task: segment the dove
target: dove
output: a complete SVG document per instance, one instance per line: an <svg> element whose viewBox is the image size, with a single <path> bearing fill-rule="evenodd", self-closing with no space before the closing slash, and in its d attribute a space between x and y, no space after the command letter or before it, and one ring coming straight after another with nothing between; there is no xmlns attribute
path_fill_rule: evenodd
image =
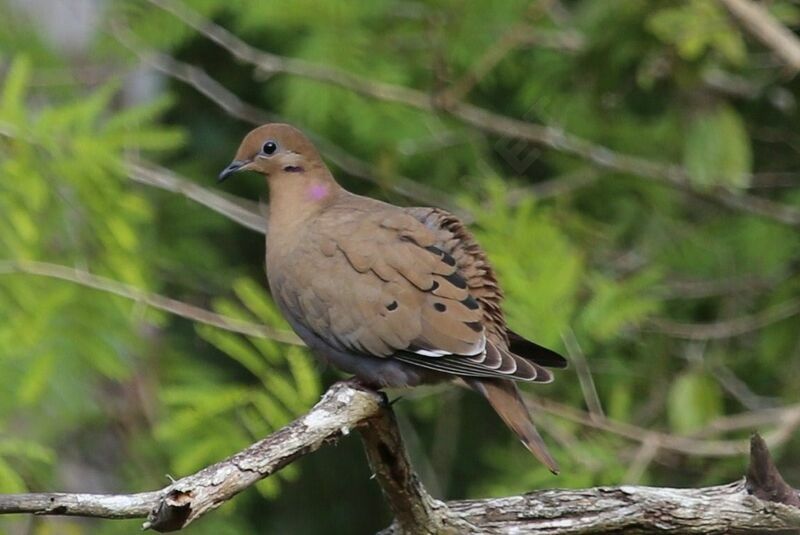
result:
<svg viewBox="0 0 800 535"><path fill-rule="evenodd" d="M272 297L287 321L318 359L354 376L361 382L377 389L414 386L445 381L461 382L484 396L494 410L536 458L556 474L558 466L535 427L517 387L517 383L548 383L554 379L549 368L565 368L566 360L557 353L523 338L507 327L502 309L503 294L487 256L459 218L439 208L397 206L351 193L339 185L314 146L301 131L288 124L269 123L247 133L231 163L218 176L220 182L239 172L250 171L264 175L270 192L266 240L266 273Z"/></svg>

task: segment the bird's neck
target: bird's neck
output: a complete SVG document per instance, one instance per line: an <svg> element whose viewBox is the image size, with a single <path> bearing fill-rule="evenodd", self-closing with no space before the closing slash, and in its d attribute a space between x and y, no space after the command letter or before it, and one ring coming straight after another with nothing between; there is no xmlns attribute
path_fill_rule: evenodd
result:
<svg viewBox="0 0 800 535"><path fill-rule="evenodd" d="M337 197L344 191L338 184L327 169L321 169L314 172L284 172L278 175L272 176L268 179L270 193L269 206L269 228L278 231L291 231L301 226L334 202Z"/></svg>

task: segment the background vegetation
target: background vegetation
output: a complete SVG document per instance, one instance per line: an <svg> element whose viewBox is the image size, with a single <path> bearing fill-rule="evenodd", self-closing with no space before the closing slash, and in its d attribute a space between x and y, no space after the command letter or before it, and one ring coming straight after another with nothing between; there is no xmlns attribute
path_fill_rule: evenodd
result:
<svg viewBox="0 0 800 535"><path fill-rule="evenodd" d="M447 387L409 393L396 406L417 467L438 498L508 495L538 488L639 483L679 486L722 483L741 477L745 439L756 428L766 435L788 481L800 482L800 336L800 145L797 77L715 0L345 2L210 0L0 1L0 288L0 492L56 490L122 492L153 489L228 455L306 411L340 374L320 367L301 347L209 326L146 305L141 294L164 295L226 316L287 330L265 291L263 236L189 199L218 206L222 197L253 209L267 196L262 179L243 175L218 188L213 181L253 124L281 118L312 134L344 186L401 205L443 205L467 218L498 269L508 297L506 311L515 330L569 354L572 365L551 385L526 391L563 471L556 479L529 456L478 397ZM355 437L282 471L188 529L188 533L370 533L390 522ZM139 523L3 517L0 529L15 533L132 533ZM792 28L800 26L800 5L790 0L765 1L775 19ZM414 93L385 93L379 83L415 89ZM138 292L138 301L86 286L93 283L126 295Z"/></svg>

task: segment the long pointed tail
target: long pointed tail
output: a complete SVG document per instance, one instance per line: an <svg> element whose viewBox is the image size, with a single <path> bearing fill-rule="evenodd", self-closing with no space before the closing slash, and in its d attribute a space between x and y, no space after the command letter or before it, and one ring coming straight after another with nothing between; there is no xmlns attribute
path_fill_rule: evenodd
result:
<svg viewBox="0 0 800 535"><path fill-rule="evenodd" d="M508 380L488 379L465 379L469 386L483 395L506 424L519 438L529 451L555 474L559 472L558 465L549 452L542 438L534 426L533 422L514 382Z"/></svg>

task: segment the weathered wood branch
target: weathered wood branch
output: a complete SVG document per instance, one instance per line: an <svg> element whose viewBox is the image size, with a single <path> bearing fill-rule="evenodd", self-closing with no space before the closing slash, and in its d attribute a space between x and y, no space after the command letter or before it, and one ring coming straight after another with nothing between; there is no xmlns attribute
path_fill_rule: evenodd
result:
<svg viewBox="0 0 800 535"><path fill-rule="evenodd" d="M433 535L449 531L460 522L449 513L444 503L431 497L424 488L411 465L398 428L394 413L390 410L383 410L360 430L369 464L394 515L398 532L419 535Z"/></svg>
<svg viewBox="0 0 800 535"><path fill-rule="evenodd" d="M585 489L557 489L540 491L504 498L450 501L436 508L435 524L418 524L412 529L398 516L392 525L380 535L393 535L417 533L447 533L497 535L512 533L520 535L572 535L592 533L669 533L692 534L769 533L800 533L800 495L783 480L772 461L764 441L757 434L751 440L750 466L746 478L726 485L694 489L661 488L638 486L603 487ZM440 531L421 531L419 527L441 526Z"/></svg>
<svg viewBox="0 0 800 535"><path fill-rule="evenodd" d="M762 501L746 492L743 480L726 485L696 489L678 489L635 486L610 487L570 490L548 490L504 498L447 502L451 515L472 526L469 531L463 530L457 532L488 535L502 534L571 535L593 533L674 533L678 534L783 533L797 533L800 528L800 510L787 505ZM382 533L386 535L404 533L394 525Z"/></svg>
<svg viewBox="0 0 800 535"><path fill-rule="evenodd" d="M514 497L442 502L428 495L411 466L393 414L381 395L351 382L334 384L309 413L229 458L156 491L125 495L50 493L0 495L0 514L25 513L110 518L148 518L143 527L161 531L177 531L259 481L299 458L341 438L357 427L361 431L369 463L396 519L384 534L505 533L562 535L584 533L800 533L800 494L783 480L772 461L764 441L756 435L751 442L751 457L747 478L727 485L695 489L679 489L632 486L545 490Z"/></svg>
<svg viewBox="0 0 800 535"><path fill-rule="evenodd" d="M127 495L107 495L52 493L0 495L0 514L23 513L111 518L148 518L143 527L163 532L179 530L206 513L214 509L240 492L299 458L337 440L379 412L383 399L378 393L347 383L337 383L330 388L319 402L307 414L229 458L191 475L178 480L158 491Z"/></svg>

